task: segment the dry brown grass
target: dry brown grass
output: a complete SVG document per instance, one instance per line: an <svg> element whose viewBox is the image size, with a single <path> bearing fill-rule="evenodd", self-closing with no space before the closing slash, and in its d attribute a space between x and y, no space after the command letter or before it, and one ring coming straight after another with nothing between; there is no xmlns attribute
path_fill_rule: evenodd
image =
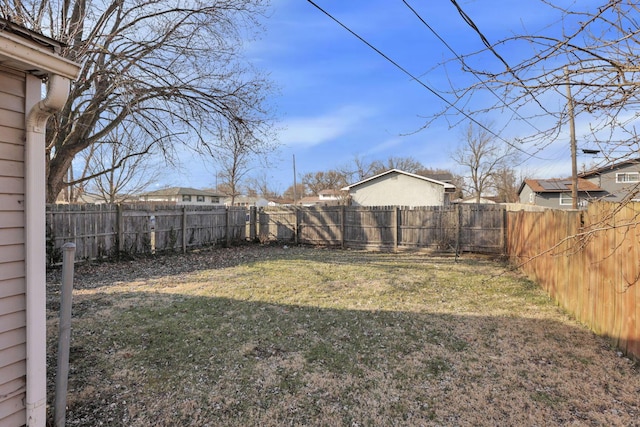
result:
<svg viewBox="0 0 640 427"><path fill-rule="evenodd" d="M557 308L531 282L506 270L502 264L480 257L465 257L459 262L422 253L389 254L353 251L255 246L211 251L124 263L78 266L75 292L68 425L159 426L365 426L580 425L624 426L639 425L640 374L636 365ZM58 272L51 272L50 289L50 316L55 314ZM54 361L56 322L52 316L49 323L51 367Z"/></svg>

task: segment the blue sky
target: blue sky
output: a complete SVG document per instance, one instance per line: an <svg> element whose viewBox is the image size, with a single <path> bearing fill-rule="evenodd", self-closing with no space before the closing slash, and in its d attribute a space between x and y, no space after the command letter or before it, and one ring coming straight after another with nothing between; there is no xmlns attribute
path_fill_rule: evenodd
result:
<svg viewBox="0 0 640 427"><path fill-rule="evenodd" d="M244 53L254 65L269 74L278 90L269 101L277 118L278 136L281 147L273 160L274 167L265 171L275 190L282 192L293 183L292 158L295 154L298 176L308 172L324 171L351 163L356 155L367 161L384 160L390 157L413 157L428 167L448 169L463 174L462 170L450 157L462 139L460 126L450 127L461 120L461 116L438 119L422 130L427 117L441 110L445 103L364 44L308 2L301 0L273 0L268 17L264 20L265 32L259 41L247 43ZM457 63L442 64L454 56L401 0L318 0L316 3L436 91L447 91L452 81L461 86L474 80L473 76L462 73ZM510 1L504 0L461 0L461 5L491 42L516 33L546 31L557 17L543 12L537 0ZM410 0L411 4L431 27L459 54L467 54L481 49L482 45L478 36L461 18L449 0L422 1ZM520 166L522 174L539 177L566 176L570 174L569 138L562 134L559 141ZM199 160L189 160L190 165L170 185L208 187L214 184L212 168ZM502 137L508 140L532 133L528 125L512 122L503 114L484 117L494 122ZM491 94L479 94L474 100L474 106L487 106L495 102ZM523 52L501 52L507 61L516 60ZM491 66L500 67L496 57L486 56L483 60L496 62ZM587 124L578 122L578 133Z"/></svg>

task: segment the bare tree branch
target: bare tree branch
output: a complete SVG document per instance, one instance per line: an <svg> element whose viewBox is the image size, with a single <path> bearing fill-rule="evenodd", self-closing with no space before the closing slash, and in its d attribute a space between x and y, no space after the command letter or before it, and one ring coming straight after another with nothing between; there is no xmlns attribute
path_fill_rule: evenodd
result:
<svg viewBox="0 0 640 427"><path fill-rule="evenodd" d="M235 126L259 140L269 127L269 116L264 99L270 88L269 82L240 56L241 40L248 35L256 35L260 28L257 18L263 12L266 0L188 0L177 3L171 0L134 1L130 0L68 0L64 1L40 0L5 1L0 4L0 14L66 43L61 55L82 64L79 77L72 87L69 99L63 111L50 121L47 133L47 198L51 203L65 184L63 179L74 158L93 144L114 139L113 135L123 129L138 129L155 141L159 152L170 151L173 145L183 143L196 147L206 142L205 138L214 128L216 132ZM168 138L169 135L183 135L183 138Z"/></svg>

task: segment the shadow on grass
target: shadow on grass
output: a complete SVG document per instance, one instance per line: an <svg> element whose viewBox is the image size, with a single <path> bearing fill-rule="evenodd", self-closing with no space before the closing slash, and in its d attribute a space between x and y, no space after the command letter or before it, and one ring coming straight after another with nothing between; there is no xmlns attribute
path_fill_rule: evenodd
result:
<svg viewBox="0 0 640 427"><path fill-rule="evenodd" d="M629 360L619 357L603 340L577 325L558 319L398 311L337 309L222 298L138 292L109 293L98 292L79 298L74 309L67 425L159 426L246 426L315 425L320 426L457 425L562 425L567 424L632 425L639 418L637 395L640 390L640 376ZM50 372L54 372L55 337L50 334L49 351ZM49 399L53 400L53 378L49 378Z"/></svg>
<svg viewBox="0 0 640 427"><path fill-rule="evenodd" d="M119 262L92 262L78 263L75 268L75 284L82 288L93 288L110 285L116 282L136 280L153 280L171 275L188 274L215 269L233 268L239 265L249 265L274 259L290 258L301 262L308 261L333 265L347 265L360 264L384 266L396 262L404 266L409 265L413 268L419 268L426 255L422 252L410 251L395 253L358 251L331 249L312 249L304 246L291 248L275 245L243 245L227 248L206 248L184 254L166 254L137 258L132 260ZM434 257L440 265L490 265L495 261L491 257L466 254L456 260L454 256L440 256ZM47 282L59 282L61 275L61 267L48 267ZM322 258L318 260L317 251L323 252Z"/></svg>

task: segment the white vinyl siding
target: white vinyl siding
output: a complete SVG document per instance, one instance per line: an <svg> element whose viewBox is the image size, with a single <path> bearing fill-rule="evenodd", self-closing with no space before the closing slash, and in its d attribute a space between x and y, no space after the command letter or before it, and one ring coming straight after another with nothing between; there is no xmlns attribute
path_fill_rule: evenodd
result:
<svg viewBox="0 0 640 427"><path fill-rule="evenodd" d="M26 325L25 264L24 167L25 75L4 69L0 67L0 426L23 426L26 422L26 413L24 404L26 388Z"/></svg>

